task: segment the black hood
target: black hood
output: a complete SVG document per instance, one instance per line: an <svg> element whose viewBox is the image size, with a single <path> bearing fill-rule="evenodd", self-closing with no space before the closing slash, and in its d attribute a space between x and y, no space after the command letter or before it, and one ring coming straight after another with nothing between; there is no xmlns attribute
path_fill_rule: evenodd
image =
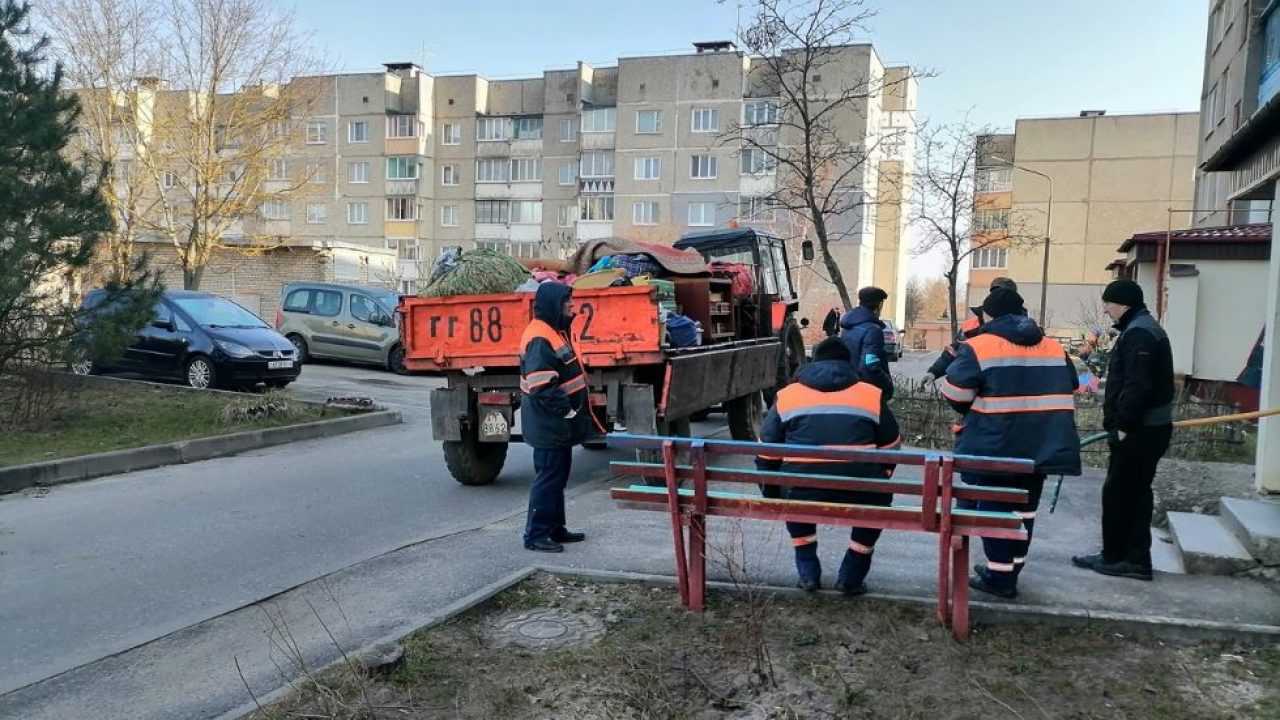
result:
<svg viewBox="0 0 1280 720"><path fill-rule="evenodd" d="M572 292L570 286L559 283L550 281L541 283L536 292L534 303L534 317L545 322L560 331L567 331L572 321L571 317L565 316L562 311L564 302L571 296Z"/></svg>
<svg viewBox="0 0 1280 720"><path fill-rule="evenodd" d="M1020 346L1033 346L1039 343L1044 337L1043 330L1029 316L1021 314L1011 314L988 320L982 327L982 333L987 334L992 334Z"/></svg>
<svg viewBox="0 0 1280 720"><path fill-rule="evenodd" d="M269 327L246 328L242 327L226 328L210 328L206 327L205 330L213 339L240 344L252 350L260 352L273 350L280 351L292 350L294 346L291 342Z"/></svg>
<svg viewBox="0 0 1280 720"><path fill-rule="evenodd" d="M831 392L845 389L857 383L859 379L857 372L851 362L840 360L828 360L808 363L802 366L796 371L794 379L805 386L821 392Z"/></svg>
<svg viewBox="0 0 1280 720"><path fill-rule="evenodd" d="M858 306L846 313L840 320L840 326L845 329L851 329L859 325L869 322L874 322L882 328L885 327L884 323L875 316L872 311L864 307Z"/></svg>

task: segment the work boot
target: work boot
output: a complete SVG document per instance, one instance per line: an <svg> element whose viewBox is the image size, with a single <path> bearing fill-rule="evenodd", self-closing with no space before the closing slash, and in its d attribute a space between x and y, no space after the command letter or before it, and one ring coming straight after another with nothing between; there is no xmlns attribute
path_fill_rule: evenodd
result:
<svg viewBox="0 0 1280 720"><path fill-rule="evenodd" d="M976 590L1006 599L1013 599L1017 597L1016 585L999 583L990 578L990 573L986 569L981 569L969 578L969 587Z"/></svg>
<svg viewBox="0 0 1280 720"><path fill-rule="evenodd" d="M799 578L797 586L807 592L814 592L821 589L821 565L817 553L817 543L811 543L795 548L795 554L796 566Z"/></svg>
<svg viewBox="0 0 1280 720"><path fill-rule="evenodd" d="M550 553L560 553L564 551L564 546L548 537L541 537L525 543L525 548L532 551Z"/></svg>
<svg viewBox="0 0 1280 720"><path fill-rule="evenodd" d="M559 543L575 543L584 541L586 538L585 533L568 531L567 529L562 528L552 534L552 540Z"/></svg>
<svg viewBox="0 0 1280 720"><path fill-rule="evenodd" d="M838 579L835 588L846 596L864 595L867 591L864 581L871 564L871 555L856 552L852 550L846 550L839 572Z"/></svg>
<svg viewBox="0 0 1280 720"><path fill-rule="evenodd" d="M1079 556L1072 556L1071 560L1072 564L1079 568L1088 569L1094 569L1096 565L1104 563L1105 559L1101 553L1095 553L1095 554Z"/></svg>
<svg viewBox="0 0 1280 720"><path fill-rule="evenodd" d="M1103 561L1093 564L1091 569L1100 574L1111 576L1147 581L1151 581L1153 577L1152 568L1123 560L1118 562L1110 563Z"/></svg>

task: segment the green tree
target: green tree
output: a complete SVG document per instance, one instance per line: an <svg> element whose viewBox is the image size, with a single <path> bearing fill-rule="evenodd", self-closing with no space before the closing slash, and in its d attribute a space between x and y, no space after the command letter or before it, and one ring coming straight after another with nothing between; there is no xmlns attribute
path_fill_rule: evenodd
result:
<svg viewBox="0 0 1280 720"><path fill-rule="evenodd" d="M15 0L0 0L0 169L0 270L0 378L42 371L67 361L87 326L77 322L76 287L85 280L103 235L112 230L112 216L98 186L109 167L93 167L70 156L68 146L75 136L78 103L74 96L63 92L61 67L49 67L42 56L46 40L33 36L28 20L29 5ZM122 350L124 340L146 321L157 289L141 265L132 281L108 280L112 311L95 320L89 334L94 338L93 351L99 355ZM0 379L0 385L20 394L22 384Z"/></svg>

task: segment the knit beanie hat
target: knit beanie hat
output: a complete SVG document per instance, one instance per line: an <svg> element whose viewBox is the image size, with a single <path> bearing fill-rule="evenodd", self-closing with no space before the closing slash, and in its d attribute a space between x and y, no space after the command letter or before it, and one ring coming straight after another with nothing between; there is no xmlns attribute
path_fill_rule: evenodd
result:
<svg viewBox="0 0 1280 720"><path fill-rule="evenodd" d="M982 311L987 317L995 318L1024 312L1023 307L1023 299L1017 292L1004 287L995 287L983 302Z"/></svg>
<svg viewBox="0 0 1280 720"><path fill-rule="evenodd" d="M1141 286L1136 282L1126 279L1119 279L1108 284L1102 295L1103 301L1129 307L1137 307L1144 304L1144 298Z"/></svg>
<svg viewBox="0 0 1280 720"><path fill-rule="evenodd" d="M851 361L851 354L846 344L839 337L832 337L824 340L815 347L813 354L813 361L818 361L835 360L847 362Z"/></svg>

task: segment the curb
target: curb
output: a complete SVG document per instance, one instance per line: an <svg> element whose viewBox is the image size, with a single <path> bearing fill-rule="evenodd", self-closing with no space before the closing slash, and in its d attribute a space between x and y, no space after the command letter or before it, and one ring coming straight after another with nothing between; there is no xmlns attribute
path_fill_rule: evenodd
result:
<svg viewBox="0 0 1280 720"><path fill-rule="evenodd" d="M246 431L217 436L74 457L65 459L0 468L0 495L17 492L34 487L59 485L111 475L199 461L305 440L318 439L402 423L400 411L386 410L295 425Z"/></svg>

